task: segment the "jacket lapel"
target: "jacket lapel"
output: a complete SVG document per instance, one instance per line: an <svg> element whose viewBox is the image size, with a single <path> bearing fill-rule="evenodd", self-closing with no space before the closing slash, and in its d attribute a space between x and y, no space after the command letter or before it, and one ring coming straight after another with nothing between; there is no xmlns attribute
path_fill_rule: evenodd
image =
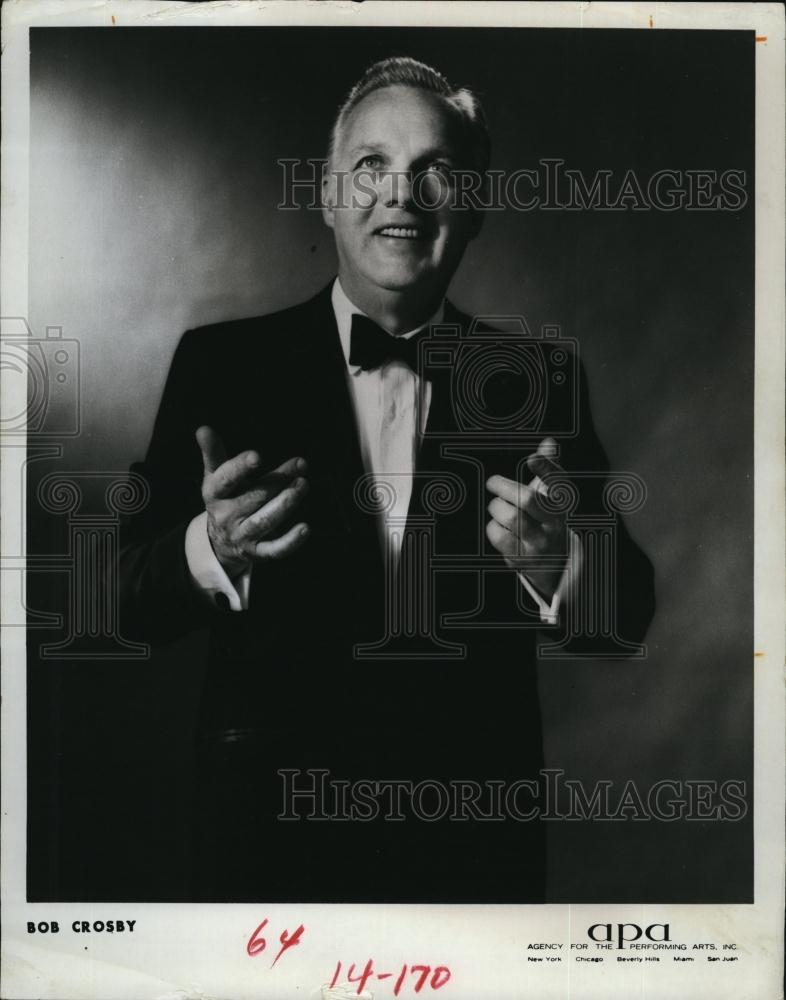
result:
<svg viewBox="0 0 786 1000"><path fill-rule="evenodd" d="M311 443L309 458L315 489L335 520L333 531L351 545L370 546L378 552L378 537L373 516L361 509L355 498L355 488L364 471L353 406L347 382L347 371L331 300L332 282L308 304L308 336L300 340L301 357L297 361L298 369L304 373L304 397L303 414L311 424L303 430Z"/></svg>
<svg viewBox="0 0 786 1000"><path fill-rule="evenodd" d="M429 370L431 385L431 400L425 430L418 453L410 512L410 516L421 516L428 513L428 505L424 503L424 490L442 476L459 477L464 487L467 499L477 492L477 485L473 480L471 466L451 458L449 448L458 444L460 430L457 418L452 367L440 367ZM450 302L446 300L443 324L458 325L462 337L468 324L468 318L458 311Z"/></svg>

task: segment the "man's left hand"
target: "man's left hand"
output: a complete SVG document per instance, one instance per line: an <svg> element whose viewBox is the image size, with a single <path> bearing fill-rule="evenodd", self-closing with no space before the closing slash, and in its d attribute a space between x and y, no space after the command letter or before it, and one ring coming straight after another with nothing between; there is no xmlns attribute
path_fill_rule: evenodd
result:
<svg viewBox="0 0 786 1000"><path fill-rule="evenodd" d="M505 562L518 572L522 572L539 592L550 601L564 572L568 549L568 534L564 515L549 512L539 500L548 491L543 479L550 475L565 473L552 457L556 452L556 443L553 438L544 438L536 452L528 457L527 466L535 476L528 485L499 475L492 476L487 482L487 488L494 496L487 508L490 518L486 531L489 541L505 558ZM537 557L556 557L556 564L549 568L544 568Z"/></svg>

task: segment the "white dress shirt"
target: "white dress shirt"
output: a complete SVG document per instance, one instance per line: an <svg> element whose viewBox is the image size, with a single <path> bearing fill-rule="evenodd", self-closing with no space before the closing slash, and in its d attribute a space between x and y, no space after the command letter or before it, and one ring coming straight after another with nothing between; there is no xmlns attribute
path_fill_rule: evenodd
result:
<svg viewBox="0 0 786 1000"><path fill-rule="evenodd" d="M388 557L398 563L402 533L399 527L405 522L411 497L416 456L426 426L431 398L431 383L427 381L420 399L420 378L404 361L393 359L374 369L366 370L349 363L352 316L361 312L347 297L337 278L331 296L342 349L347 367L347 383L354 410L364 468L383 488L388 485L394 497L392 507L377 519L381 545L387 548ZM399 336L409 339L429 325L442 322L445 307L443 303L429 321Z"/></svg>
<svg viewBox="0 0 786 1000"><path fill-rule="evenodd" d="M379 482L393 487L393 507L379 517L380 545L386 548L388 558L398 562L401 539L400 525L405 521L411 497L416 454L426 426L431 397L431 384L427 382L421 395L419 376L401 360L392 360L377 368L365 370L349 363L352 316L362 312L347 297L338 279L335 280L331 298L342 348L347 366L346 377L355 417L364 469ZM207 532L207 513L203 512L192 520L186 532L185 553L191 575L198 588L214 601L222 593L233 611L247 609L251 569L231 580L215 556ZM517 574L540 611L541 621L555 625L560 604L570 584L571 566L575 572L580 553L576 548L577 538L572 534L570 559L551 602L546 602L522 572ZM443 321L444 302L428 322L402 335L406 338L412 337L426 326Z"/></svg>

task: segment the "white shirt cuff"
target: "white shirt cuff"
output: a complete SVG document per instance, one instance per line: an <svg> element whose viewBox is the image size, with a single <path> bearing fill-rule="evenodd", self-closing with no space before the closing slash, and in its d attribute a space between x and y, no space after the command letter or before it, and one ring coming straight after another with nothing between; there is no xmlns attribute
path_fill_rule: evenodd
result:
<svg viewBox="0 0 786 1000"><path fill-rule="evenodd" d="M522 572L516 573L520 581L539 608L542 623L548 625L557 625L559 621L559 611L561 606L573 591L580 576L583 554L583 550L579 536L574 531L569 531L569 553L564 570L550 603L546 601L538 592Z"/></svg>
<svg viewBox="0 0 786 1000"><path fill-rule="evenodd" d="M207 512L204 511L190 522L185 535L185 554L189 570L196 587L208 597L213 604L226 606L226 600L231 611L247 611L251 572L251 568L231 581L215 554L207 532ZM218 595L225 595L225 602Z"/></svg>

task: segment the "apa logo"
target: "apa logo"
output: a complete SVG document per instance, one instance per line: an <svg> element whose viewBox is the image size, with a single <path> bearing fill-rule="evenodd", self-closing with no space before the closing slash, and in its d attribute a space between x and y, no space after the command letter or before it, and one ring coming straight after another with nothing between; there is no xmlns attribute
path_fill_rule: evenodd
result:
<svg viewBox="0 0 786 1000"><path fill-rule="evenodd" d="M614 924L608 923L598 923L588 928L587 934L594 942L614 944L615 938L612 928L616 926L616 941L618 949L624 949L626 943L630 943L638 940L643 936L654 942L663 942L670 941L670 924L652 924L644 928L634 923ZM655 936L655 931L661 931L660 936Z"/></svg>

